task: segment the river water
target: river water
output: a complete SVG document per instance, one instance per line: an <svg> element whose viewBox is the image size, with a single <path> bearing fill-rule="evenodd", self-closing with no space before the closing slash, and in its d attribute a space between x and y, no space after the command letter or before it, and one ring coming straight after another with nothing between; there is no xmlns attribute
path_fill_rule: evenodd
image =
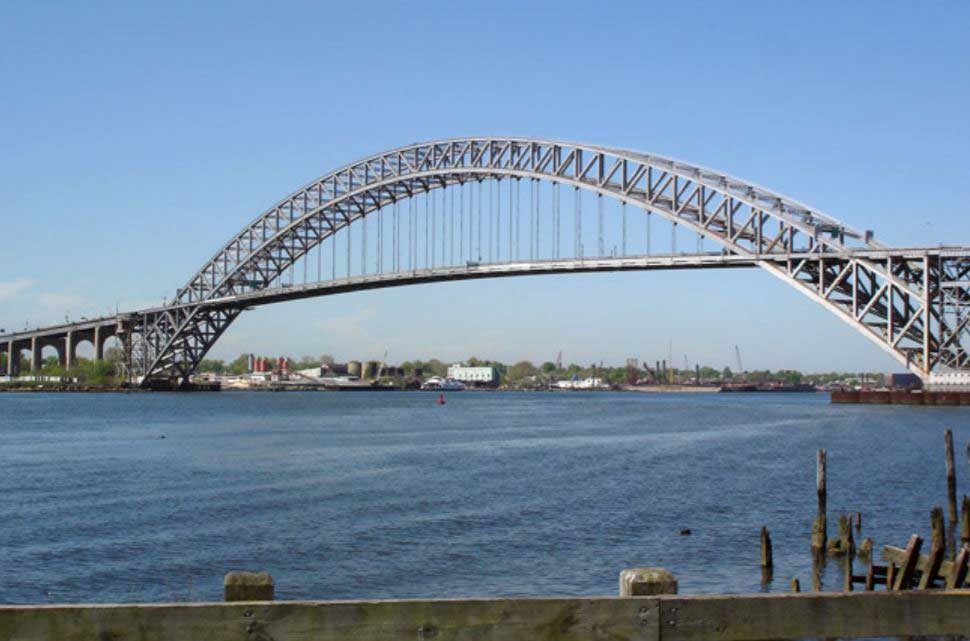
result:
<svg viewBox="0 0 970 641"><path fill-rule="evenodd" d="M0 394L0 603L221 600L222 575L232 569L267 570L276 578L278 599L316 599L615 594L618 572L634 566L663 566L677 575L683 593L786 591L793 575L810 587L810 534L815 508L815 450L828 449L830 536L839 510L863 513L863 535L901 546L912 532L928 533L929 507L945 504L943 428L954 428L960 493L969 491L964 447L970 439L970 412L965 408L834 406L821 394L462 393L449 395L444 407L427 393L223 393L211 394ZM774 580L763 586L759 563L759 528L768 525L774 542ZM827 590L841 586L841 567L833 561L822 576Z"/></svg>

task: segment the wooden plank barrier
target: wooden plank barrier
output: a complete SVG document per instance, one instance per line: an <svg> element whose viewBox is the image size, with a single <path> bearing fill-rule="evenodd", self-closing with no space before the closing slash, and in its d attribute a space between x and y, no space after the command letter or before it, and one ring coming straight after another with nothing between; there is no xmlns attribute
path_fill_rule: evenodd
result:
<svg viewBox="0 0 970 641"><path fill-rule="evenodd" d="M966 587L968 552L965 546L957 556L956 564L963 566L955 568L955 562L947 559L941 560L934 580L939 579L946 581L947 587ZM900 548L892 546L884 546L882 557L891 564L902 565L905 559L906 551ZM919 555L915 568L921 575L926 572L931 565L932 559L927 555ZM952 576L953 584L949 583Z"/></svg>
<svg viewBox="0 0 970 641"><path fill-rule="evenodd" d="M935 591L769 594L752 595L434 600L322 602L276 602L128 605L0 606L0 639L14 641L195 641L637 641L754 641L765 639L888 637L966 635L970 630L970 590Z"/></svg>

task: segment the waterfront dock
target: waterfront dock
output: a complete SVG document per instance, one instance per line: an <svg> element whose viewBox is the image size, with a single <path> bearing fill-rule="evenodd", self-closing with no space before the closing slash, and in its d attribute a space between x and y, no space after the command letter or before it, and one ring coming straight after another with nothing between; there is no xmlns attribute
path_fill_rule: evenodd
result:
<svg viewBox="0 0 970 641"><path fill-rule="evenodd" d="M945 406L970 406L970 391L938 391L916 390L876 390L835 390L831 392L831 402L843 404L920 405Z"/></svg>

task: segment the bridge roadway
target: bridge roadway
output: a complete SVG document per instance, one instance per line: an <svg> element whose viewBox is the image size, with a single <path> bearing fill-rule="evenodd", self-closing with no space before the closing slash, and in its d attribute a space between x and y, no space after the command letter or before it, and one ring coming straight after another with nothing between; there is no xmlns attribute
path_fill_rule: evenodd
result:
<svg viewBox="0 0 970 641"><path fill-rule="evenodd" d="M6 374L13 377L20 373L23 352L29 352L33 371L40 371L42 349L49 346L56 349L60 364L70 369L77 361L77 346L88 341L93 345L95 361L103 359L105 342L115 336L124 344L131 333L140 331L146 320L181 308L226 309L243 310L274 303L366 290L436 282L533 275L596 272L743 268L787 265L786 272L793 264L819 259L818 253L769 254L748 256L719 252L610 257L482 263L470 262L463 266L449 266L360 275L309 283L278 286L232 296L215 298L201 302L156 307L0 335L0 353L6 354ZM928 256L970 258L970 247L916 247L899 249L859 249L842 252L837 257L848 260L853 258L879 262L887 260L919 260ZM970 281L950 284L970 288Z"/></svg>

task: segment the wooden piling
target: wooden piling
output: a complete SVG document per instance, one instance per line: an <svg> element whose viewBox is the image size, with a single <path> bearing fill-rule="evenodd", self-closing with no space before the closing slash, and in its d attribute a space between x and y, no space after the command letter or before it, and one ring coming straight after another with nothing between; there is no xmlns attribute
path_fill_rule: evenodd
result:
<svg viewBox="0 0 970 641"><path fill-rule="evenodd" d="M824 514L818 514L815 518L813 525L812 536L812 546L813 556L817 558L824 557L826 548L826 518Z"/></svg>
<svg viewBox="0 0 970 641"><path fill-rule="evenodd" d="M821 565L823 561L818 557L813 558L812 573L812 589L816 592L821 592L822 588L821 575Z"/></svg>
<svg viewBox="0 0 970 641"><path fill-rule="evenodd" d="M828 553L834 556L839 556L846 555L851 557L855 555L855 549L854 540L852 532L852 518L842 513L839 519L838 529L839 537L829 542L828 549Z"/></svg>
<svg viewBox="0 0 970 641"><path fill-rule="evenodd" d="M855 527L857 534L861 535L862 523L861 512L857 511L855 513Z"/></svg>
<svg viewBox="0 0 970 641"><path fill-rule="evenodd" d="M919 589L932 588L944 558L946 547L945 528L942 508L938 507L932 508L930 517L931 523L931 547L928 557L928 561L924 569L918 585Z"/></svg>
<svg viewBox="0 0 970 641"><path fill-rule="evenodd" d="M773 567L773 559L772 546L770 534L766 526L762 526L760 533L761 563L761 568L772 569Z"/></svg>
<svg viewBox="0 0 970 641"><path fill-rule="evenodd" d="M861 543L857 551L857 555L861 558L871 558L873 546L873 542L871 538L865 537Z"/></svg>
<svg viewBox="0 0 970 641"><path fill-rule="evenodd" d="M853 566L852 555L846 554L843 561L844 579L844 592L853 592Z"/></svg>
<svg viewBox="0 0 970 641"><path fill-rule="evenodd" d="M667 594L677 594L679 584L673 574L662 568L648 568L636 568L624 570L619 574L619 596L623 597L644 596L651 596Z"/></svg>
<svg viewBox="0 0 970 641"><path fill-rule="evenodd" d="M962 501L962 506L960 528L960 535L961 543L965 545L970 544L970 496L964 495Z"/></svg>
<svg viewBox="0 0 970 641"><path fill-rule="evenodd" d="M968 565L968 557L970 557L970 550L965 545L957 555L952 566L945 585L947 589L952 589L961 588L966 580Z"/></svg>
<svg viewBox="0 0 970 641"><path fill-rule="evenodd" d="M951 525L956 523L958 519L956 493L956 480L954 460L953 435L951 429L946 429L944 435L945 445L947 484L949 518Z"/></svg>
<svg viewBox="0 0 970 641"><path fill-rule="evenodd" d="M893 589L897 591L909 589L915 572L917 563L919 559L919 554L922 544L922 538L915 534L911 536L906 548L903 563L894 578Z"/></svg>
<svg viewBox="0 0 970 641"><path fill-rule="evenodd" d="M826 449L818 449L817 456L816 484L817 488L817 514L813 524L812 539L813 554L817 557L824 556L827 543L827 525L826 510L827 506L826 471Z"/></svg>
<svg viewBox="0 0 970 641"><path fill-rule="evenodd" d="M224 578L224 597L226 602L251 601L270 601L274 599L274 579L266 572L260 572L256 573L250 572L233 571L226 574Z"/></svg>
<svg viewBox="0 0 970 641"><path fill-rule="evenodd" d="M844 517L846 521L844 532L844 534L842 528L842 518L840 518L840 536L844 553L851 558L854 557L856 552L854 540L852 523L853 521L852 516Z"/></svg>
<svg viewBox="0 0 970 641"><path fill-rule="evenodd" d="M826 514L827 491L826 486L826 449L819 449L817 453L817 488L818 514L822 515Z"/></svg>
<svg viewBox="0 0 970 641"><path fill-rule="evenodd" d="M946 539L945 534L945 525L943 517L943 512L942 508L938 506L934 506L931 510L930 514L931 536L931 545L941 547L945 546Z"/></svg>
<svg viewBox="0 0 970 641"><path fill-rule="evenodd" d="M799 579L797 577L793 577L790 584L792 593L797 593L801 592Z"/></svg>

